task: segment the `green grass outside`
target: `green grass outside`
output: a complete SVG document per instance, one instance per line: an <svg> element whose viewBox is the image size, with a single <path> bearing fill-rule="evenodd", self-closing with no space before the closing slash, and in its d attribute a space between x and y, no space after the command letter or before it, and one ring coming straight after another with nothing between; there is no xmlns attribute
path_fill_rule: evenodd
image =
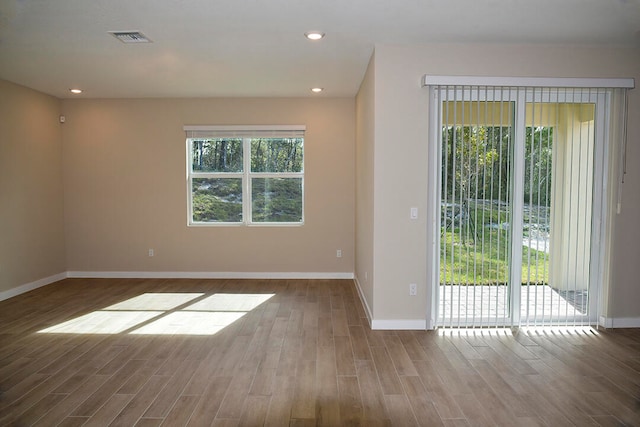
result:
<svg viewBox="0 0 640 427"><path fill-rule="evenodd" d="M509 220L506 210L488 208L479 204L470 203L469 208L471 218L468 224L453 223L456 228L441 231L440 274L440 283L463 285L485 285L506 284L509 280L509 269L510 247L508 227L495 227L496 224L507 224ZM524 268L521 274L522 284L548 284L549 264L549 254L543 251L538 251L523 245L522 250L523 267L529 264L530 268Z"/></svg>

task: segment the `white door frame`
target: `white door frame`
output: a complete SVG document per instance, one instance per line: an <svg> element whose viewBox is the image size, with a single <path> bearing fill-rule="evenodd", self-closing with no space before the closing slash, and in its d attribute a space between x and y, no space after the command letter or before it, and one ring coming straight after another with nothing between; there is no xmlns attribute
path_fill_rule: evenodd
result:
<svg viewBox="0 0 640 427"><path fill-rule="evenodd" d="M526 130L525 115L525 106L527 102L545 103L550 102L583 103L587 102L596 104L594 161L593 207L592 234L589 293L590 297L589 314L589 323L596 323L601 310L599 292L603 279L604 266L603 262L606 251L606 245L600 244L604 238L607 209L604 202L607 198L608 155L609 151L605 142L608 131L607 119L609 94L606 90L589 89L572 92L571 100L566 96L566 92L558 88L550 92L519 89L508 93L506 98L500 96L500 101L515 101L514 134L514 172L512 194L523 194L524 178L524 147ZM481 100L488 101L494 98L491 91L462 89L462 84L454 88L441 89L433 83L428 83L425 75L425 85L429 86L429 119L428 172L429 186L427 198L427 258L427 279L432 286L427 286L427 329L436 329L439 316L440 262L441 176L442 162L442 111L441 107L443 100ZM522 262L522 232L512 232L523 228L523 197L511 197L511 230L510 283L516 283L520 281ZM520 286L510 286L510 318L507 326L517 326L520 322ZM613 86L591 85L592 88ZM545 98L540 97L544 92Z"/></svg>

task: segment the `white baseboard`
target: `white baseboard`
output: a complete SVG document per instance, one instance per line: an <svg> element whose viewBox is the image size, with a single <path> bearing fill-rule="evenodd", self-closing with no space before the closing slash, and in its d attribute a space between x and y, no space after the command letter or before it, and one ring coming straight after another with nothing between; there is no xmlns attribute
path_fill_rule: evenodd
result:
<svg viewBox="0 0 640 427"><path fill-rule="evenodd" d="M354 281L362 304L365 310L365 313L367 317L369 325L371 326L372 324L372 318L373 318L371 310L365 297L362 288L358 279L357 276L354 276Z"/></svg>
<svg viewBox="0 0 640 427"><path fill-rule="evenodd" d="M69 271L66 276L72 278L138 278L183 279L354 279L354 273L336 272L229 272L180 272L160 271L156 272L152 271Z"/></svg>
<svg viewBox="0 0 640 427"><path fill-rule="evenodd" d="M374 319L371 323L371 328L374 330L426 330L426 319L396 319L380 320Z"/></svg>
<svg viewBox="0 0 640 427"><path fill-rule="evenodd" d="M640 328L640 317L626 318L610 318L600 317L600 325L608 329L625 328Z"/></svg>
<svg viewBox="0 0 640 427"><path fill-rule="evenodd" d="M30 291L50 284L67 278L67 272L61 273L44 278L28 283L19 286L6 291L0 292L0 301L2 301L13 297Z"/></svg>
<svg viewBox="0 0 640 427"><path fill-rule="evenodd" d="M426 319L388 319L386 320L374 319L372 312L365 298L359 281L357 277L354 277L355 284L364 307L370 326L372 330L426 330L427 324Z"/></svg>

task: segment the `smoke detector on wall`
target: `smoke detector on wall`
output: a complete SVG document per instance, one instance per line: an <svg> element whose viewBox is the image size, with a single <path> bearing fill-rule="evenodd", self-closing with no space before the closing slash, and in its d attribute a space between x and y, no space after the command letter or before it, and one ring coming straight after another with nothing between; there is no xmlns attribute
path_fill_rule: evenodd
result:
<svg viewBox="0 0 640 427"><path fill-rule="evenodd" d="M153 42L149 38L139 31L109 31L109 33L119 40L124 43L148 43Z"/></svg>

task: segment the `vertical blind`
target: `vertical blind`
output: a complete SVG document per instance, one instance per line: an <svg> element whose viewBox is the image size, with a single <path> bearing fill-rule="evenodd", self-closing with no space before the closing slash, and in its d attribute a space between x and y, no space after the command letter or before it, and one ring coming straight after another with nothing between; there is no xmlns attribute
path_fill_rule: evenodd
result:
<svg viewBox="0 0 640 427"><path fill-rule="evenodd" d="M431 276L437 284L435 295L436 324L441 327L459 327L533 325L584 325L594 323L600 306L598 287L607 271L603 221L610 215L605 188L612 191L608 178L616 168L615 143L608 138L612 128L618 129L623 122L610 125L611 102L620 95L610 88L634 86L631 79L547 79L455 78L425 75L424 84L430 87L432 98L432 166L437 165L438 173L431 175L437 183L432 200L434 204L434 259Z"/></svg>

